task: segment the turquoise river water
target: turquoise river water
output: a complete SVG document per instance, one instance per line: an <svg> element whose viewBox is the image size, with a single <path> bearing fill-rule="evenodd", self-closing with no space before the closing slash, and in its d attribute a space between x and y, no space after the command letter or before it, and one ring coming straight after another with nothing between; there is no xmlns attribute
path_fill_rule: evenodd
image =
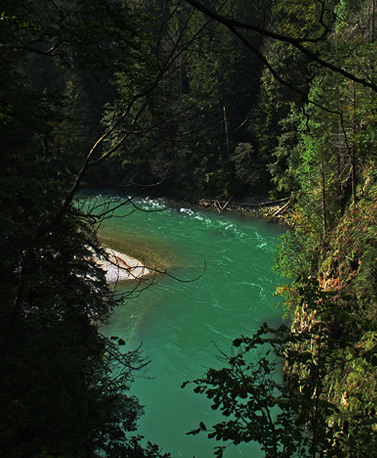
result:
<svg viewBox="0 0 377 458"><path fill-rule="evenodd" d="M143 354L151 361L142 374L138 375L131 389L145 407L145 415L141 418L138 432L176 458L210 458L217 443L214 439L208 439L204 433L194 436L185 434L198 427L199 422L204 422L208 429L219 419L219 414L211 410L210 403L204 396L193 393L193 384L181 389L182 383L202 376L208 367L220 367L219 350L229 352L232 340L242 335L251 335L264 321L276 326L281 322L282 308L276 306L278 300L273 294L280 281L278 275L271 270L279 236L284 232L283 228L259 219L241 218L241 216L193 210L185 207L164 209L163 200L139 199L134 202L146 211L135 210L131 204L118 209L101 227L100 234L103 242L169 272L180 279L195 279L206 264L205 272L197 281L183 283L164 275L157 275L154 284L116 309L109 323L102 330L105 335L122 337L127 343L127 348L134 349L142 343ZM225 453L225 458L244 457L257 458L262 456L257 445L249 444L238 447L230 446ZM118 292L127 292L135 284L125 283L117 285ZM104 200L98 199L92 205L100 205Z"/></svg>

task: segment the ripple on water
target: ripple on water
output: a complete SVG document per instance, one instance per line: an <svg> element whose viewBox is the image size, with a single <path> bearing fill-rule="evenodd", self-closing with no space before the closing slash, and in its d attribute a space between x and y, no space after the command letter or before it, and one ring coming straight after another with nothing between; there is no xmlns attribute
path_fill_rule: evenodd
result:
<svg viewBox="0 0 377 458"><path fill-rule="evenodd" d="M179 276L195 276L206 259L207 269L203 277L192 283L180 283L166 277L159 277L158 283L124 306L117 309L111 322L105 331L107 335L119 335L134 349L143 341L144 354L152 360L147 369L147 378L136 381L133 391L146 406L146 414L141 420L140 434L163 447L164 451L170 451L173 457L192 458L205 458L212 456L215 443L200 435L194 437L186 435L187 431L195 429L200 421L213 425L213 413L204 397L193 395L191 388L179 389L182 382L200 377L208 367L218 367L218 349L228 354L232 340L241 334L248 335L257 329L265 321L280 319L281 312L273 309L273 294L278 282L278 275L269 276L278 235L282 232L260 221L244 220L183 208L162 212L135 212L130 220L118 218L116 224L121 232L123 226L129 228L124 233L128 236L133 230L141 237L147 234L148 244L153 245L154 238L164 240L157 246L179 247L180 270L174 267L170 272ZM249 457L262 456L253 449L247 448L244 455L234 448L225 452L225 458L236 456ZM151 209L157 209L165 204L150 199L140 203Z"/></svg>
<svg viewBox="0 0 377 458"><path fill-rule="evenodd" d="M248 288L254 288L259 291L259 297L264 300L265 298L266 300L266 296L264 292L264 288L262 284L258 284L253 282L243 281L236 284L236 287L241 287L245 286Z"/></svg>

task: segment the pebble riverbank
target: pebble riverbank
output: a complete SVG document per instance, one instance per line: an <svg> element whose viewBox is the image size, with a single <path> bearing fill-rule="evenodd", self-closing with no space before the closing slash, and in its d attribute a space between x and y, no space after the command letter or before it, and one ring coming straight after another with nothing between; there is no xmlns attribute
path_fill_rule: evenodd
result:
<svg viewBox="0 0 377 458"><path fill-rule="evenodd" d="M103 258L98 260L98 264L103 268L106 273L106 279L108 283L115 283L122 281L140 279L151 274L151 271L138 260L127 255L106 247L106 259Z"/></svg>

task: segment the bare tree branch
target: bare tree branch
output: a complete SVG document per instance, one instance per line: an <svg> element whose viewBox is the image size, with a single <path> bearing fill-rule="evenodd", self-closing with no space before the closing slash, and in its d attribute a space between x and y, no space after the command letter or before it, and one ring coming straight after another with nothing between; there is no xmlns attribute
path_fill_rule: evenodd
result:
<svg viewBox="0 0 377 458"><path fill-rule="evenodd" d="M370 88L377 93L377 85L367 80L349 72L341 67L329 61L322 58L319 54L305 46L301 43L312 41L313 40L295 38L268 30L252 24L242 22L228 17L223 16L205 6L196 0L183 0L209 17L222 24L228 28L233 33L238 29L252 31L274 40L290 44L313 62L319 63L319 65L343 76L350 80ZM245 37L242 41L247 41ZM240 34L238 33L238 37L240 38Z"/></svg>

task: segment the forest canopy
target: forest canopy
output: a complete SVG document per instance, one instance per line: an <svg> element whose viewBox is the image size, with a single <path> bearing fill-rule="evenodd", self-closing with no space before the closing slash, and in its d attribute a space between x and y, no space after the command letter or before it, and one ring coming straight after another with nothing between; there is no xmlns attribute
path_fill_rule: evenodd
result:
<svg viewBox="0 0 377 458"><path fill-rule="evenodd" d="M235 342L243 351L225 375L233 381L243 374L247 345L259 345L264 337L291 366L285 373L290 390L264 392L271 405L288 406L282 427L296 423L294 443L273 429L251 440L264 440L266 456L290 456L300 450L301 456L370 456L376 452L376 367L375 346L376 322L376 89L376 0L296 0L207 2L167 0L4 0L0 8L0 139L2 166L0 172L1 301L0 364L0 442L3 453L14 458L109 456L161 456L157 445L141 446L135 431L142 408L129 390L134 371L146 364L139 352L125 353L119 340L104 339L97 328L118 303L94 257L106 256L97 239L98 217L78 209L74 202L81 186L127 186L139 191L152 185L155 193L198 203L202 198L229 201L287 198L288 204L286 216L291 228L282 240L275 267L289 280L280 288L292 317L292 328L272 339L262 333ZM236 442L252 439L225 422L211 437L220 439L225 435ZM198 383L203 394L212 383L220 393L227 389L218 373L211 372ZM253 390L234 391L242 399L249 399ZM300 392L302 404L288 404ZM232 414L239 412L239 405L232 403ZM267 359L265 380L269 380Z"/></svg>

